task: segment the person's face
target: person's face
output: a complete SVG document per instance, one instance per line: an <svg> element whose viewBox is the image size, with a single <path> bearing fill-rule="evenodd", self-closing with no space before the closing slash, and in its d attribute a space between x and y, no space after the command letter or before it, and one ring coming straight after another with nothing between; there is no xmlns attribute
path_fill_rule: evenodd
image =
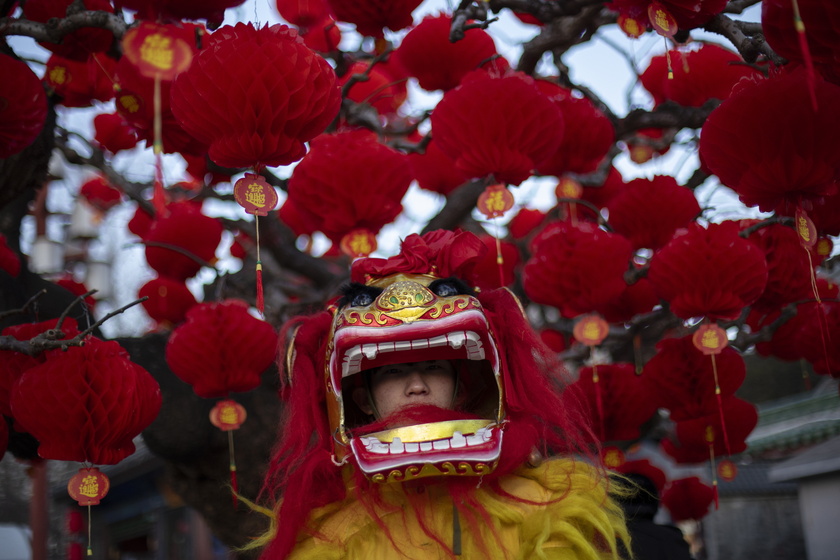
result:
<svg viewBox="0 0 840 560"><path fill-rule="evenodd" d="M376 369L370 375L370 393L380 417L385 418L394 412L411 405L431 405L446 409L452 408L454 399L455 385L455 373L452 364L446 360L429 360L427 361L388 365ZM366 398L356 400L362 410L367 414L373 414L373 410Z"/></svg>

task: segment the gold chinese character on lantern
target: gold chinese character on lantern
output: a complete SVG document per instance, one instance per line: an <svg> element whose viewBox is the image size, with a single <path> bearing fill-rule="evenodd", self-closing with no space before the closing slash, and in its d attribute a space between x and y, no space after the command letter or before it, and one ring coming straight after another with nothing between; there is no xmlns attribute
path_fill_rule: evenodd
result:
<svg viewBox="0 0 840 560"><path fill-rule="evenodd" d="M640 21L634 18L621 15L619 15L617 21L620 28L627 36L634 39L640 37L644 32L644 26Z"/></svg>
<svg viewBox="0 0 840 560"><path fill-rule="evenodd" d="M212 424L223 431L229 431L238 429L247 417L246 409L240 404L235 401L228 399L218 401L211 411L209 416Z"/></svg>
<svg viewBox="0 0 840 560"><path fill-rule="evenodd" d="M813 222L801 208L797 208L794 218L796 229L800 240L800 244L807 248L813 247L817 240L817 235L816 228Z"/></svg>
<svg viewBox="0 0 840 560"><path fill-rule="evenodd" d="M234 184L234 197L237 203L241 206L249 213L257 215L264 216L271 210L275 208L278 202L278 196L275 190L262 176L251 173L247 173Z"/></svg>
<svg viewBox="0 0 840 560"><path fill-rule="evenodd" d="M256 183L252 183L248 185L245 197L247 201L255 206L262 208L266 203L266 196L262 189L262 186Z"/></svg>
<svg viewBox="0 0 840 560"><path fill-rule="evenodd" d="M648 7L648 16L654 30L661 35L668 37L673 37L677 30L677 23L673 17L664 7L654 1Z"/></svg>
<svg viewBox="0 0 840 560"><path fill-rule="evenodd" d="M609 331L609 325L604 319L597 315L592 314L581 317L575 325L573 329L573 336L580 342L588 346L596 346L602 342L606 337Z"/></svg>
<svg viewBox="0 0 840 560"><path fill-rule="evenodd" d="M96 476L88 475L83 478L82 482L79 487L79 493L84 496L90 497L94 497L98 495L99 489L99 485Z"/></svg>
<svg viewBox="0 0 840 560"><path fill-rule="evenodd" d="M63 85L68 81L67 68L62 66L56 66L51 68L49 72L49 83L57 85Z"/></svg>
<svg viewBox="0 0 840 560"><path fill-rule="evenodd" d="M582 186L575 180L568 178L562 178L555 189L555 193L558 198L578 199L582 196L583 190Z"/></svg>
<svg viewBox="0 0 840 560"><path fill-rule="evenodd" d="M140 54L143 61L161 70L168 70L173 67L174 53L172 46L172 40L158 33L146 36L140 48Z"/></svg>
<svg viewBox="0 0 840 560"><path fill-rule="evenodd" d="M488 218L500 217L513 206L514 201L513 196L505 186L506 185L496 184L487 187L479 197L477 204L478 210Z"/></svg>
<svg viewBox="0 0 840 560"><path fill-rule="evenodd" d="M609 468L617 468L624 464L625 460L625 456L621 449L611 446L603 449L602 456L603 465Z"/></svg>
<svg viewBox="0 0 840 560"><path fill-rule="evenodd" d="M118 103L129 113L133 114L138 112L140 108L140 103L138 98L132 94L126 94L118 97Z"/></svg>
<svg viewBox="0 0 840 560"><path fill-rule="evenodd" d="M375 235L370 231L366 229L355 229L343 236L339 244L339 246L343 253L354 258L365 257L377 249L377 244Z"/></svg>
<svg viewBox="0 0 840 560"><path fill-rule="evenodd" d="M703 324L692 336L692 341L695 347L705 355L716 354L720 354L728 344L728 340L725 331L715 323Z"/></svg>
<svg viewBox="0 0 840 560"><path fill-rule="evenodd" d="M68 484L68 492L73 499L83 506L99 504L100 500L106 496L110 487L110 483L108 477L99 471L95 466L91 468L83 468L71 478Z"/></svg>

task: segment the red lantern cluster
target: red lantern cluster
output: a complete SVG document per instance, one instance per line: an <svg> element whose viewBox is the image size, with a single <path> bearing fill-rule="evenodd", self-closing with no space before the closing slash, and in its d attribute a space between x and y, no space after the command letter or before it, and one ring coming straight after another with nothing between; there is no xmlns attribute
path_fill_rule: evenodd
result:
<svg viewBox="0 0 840 560"><path fill-rule="evenodd" d="M180 378L191 385L198 396L208 398L225 396L232 392L250 391L259 385L261 375L273 362L277 347L277 336L271 325L252 316L245 302L229 300L224 302L202 303L191 308L187 313L187 321L176 329L169 339L166 350L166 360L173 372Z"/></svg>
<svg viewBox="0 0 840 560"><path fill-rule="evenodd" d="M656 105L670 100L684 106L699 107L711 99L727 99L735 84L743 78L761 76L760 72L745 64L740 56L736 53L714 44L707 43L697 49L686 52L679 50L672 50L667 53L652 58L647 69L640 76L641 83L651 94ZM669 78L668 65L668 58L673 72Z"/></svg>
<svg viewBox="0 0 840 560"><path fill-rule="evenodd" d="M417 79L420 87L428 91L441 90L449 90L457 86L467 73L477 68L496 54L496 49L492 37L482 29L471 29L466 32L464 38L454 43L449 40L449 36L452 20L447 14L434 17L427 17L407 34L392 56L413 77Z"/></svg>
<svg viewBox="0 0 840 560"><path fill-rule="evenodd" d="M686 227L700 215L700 207L694 194L691 190L677 184L676 180L670 176L656 176L651 179L639 178L631 181L615 196L608 202L609 222L615 232L625 236L631 243L635 249L646 248L657 250L669 242L677 229Z"/></svg>
<svg viewBox="0 0 840 560"><path fill-rule="evenodd" d="M532 78L520 73L511 73L502 77L495 77L483 71L473 71L464 78L460 86L446 93L431 115L433 135L442 152L455 161L456 168L467 176L480 178L492 175L497 182L517 185L529 177L536 165L555 153L562 139L563 117L559 107L541 92Z"/></svg>
<svg viewBox="0 0 840 560"><path fill-rule="evenodd" d="M402 210L401 201L412 180L410 166L406 156L378 142L374 133L364 130L353 130L333 134L323 135L311 141L311 150L295 169L288 183L289 197L287 203L293 204L310 229L321 231L336 243L345 235L356 229L365 229L375 234L386 224L394 220Z"/></svg>
<svg viewBox="0 0 840 560"><path fill-rule="evenodd" d="M161 404L161 396L158 384L146 370L130 361L125 351L116 342L99 340L91 337L87 339L84 346L46 352L44 362L27 370L21 377L11 395L11 408L16 421L40 442L38 454L43 458L99 464L115 464L135 451L133 439L155 419Z"/></svg>
<svg viewBox="0 0 840 560"><path fill-rule="evenodd" d="M618 297L626 287L624 276L632 255L632 248L629 242L621 236L603 231L590 223L582 222L576 226L566 222L553 222L535 237L531 245L531 257L526 263L523 270L523 286L527 296L535 302L557 307L564 316L571 317L587 312Z"/></svg>
<svg viewBox="0 0 840 560"><path fill-rule="evenodd" d="M707 229L692 223L684 233L678 233L666 246L652 256L647 276L659 297L668 302L673 313L683 319L698 317L733 319L739 315L743 308L753 303L763 292L767 282L767 264L762 251L754 244L740 237L738 224L730 222L719 224L710 224Z"/></svg>
<svg viewBox="0 0 840 560"><path fill-rule="evenodd" d="M44 125L47 113L47 98L40 81L27 64L4 54L0 54L0 75L5 76L0 82L0 159L4 159L21 151L31 144L40 133Z"/></svg>
<svg viewBox="0 0 840 560"><path fill-rule="evenodd" d="M114 98L113 81L114 72L117 64L113 59L103 55L92 55L83 61L67 59L54 55L47 62L44 81L60 96L60 103L66 107L89 107L96 101L108 101Z"/></svg>
<svg viewBox="0 0 840 560"><path fill-rule="evenodd" d="M791 228L778 224L759 229L748 238L764 251L768 269L768 281L762 294L753 304L753 309L765 312L773 311L793 302L813 298L811 283L811 275L813 271L809 262L808 250L803 247L796 232Z"/></svg>
<svg viewBox="0 0 840 560"><path fill-rule="evenodd" d="M745 82L708 117L702 129L699 150L702 163L727 186L736 191L744 204L758 207L763 211L780 211L791 215L795 208L837 193L840 174L840 137L835 133L840 119L840 86L817 79L813 92L819 108L813 109L803 69L777 77Z"/></svg>
<svg viewBox="0 0 840 560"><path fill-rule="evenodd" d="M189 69L177 76L171 91L172 111L184 127L195 137L209 143L209 157L216 163L224 167L276 166L289 164L301 158L307 152L304 144L322 132L337 114L340 103L340 92L334 72L327 62L304 45L294 29L279 24L257 29L252 24L240 24L221 28L211 35L205 47L194 59ZM283 103L277 103L274 92L283 91Z"/></svg>

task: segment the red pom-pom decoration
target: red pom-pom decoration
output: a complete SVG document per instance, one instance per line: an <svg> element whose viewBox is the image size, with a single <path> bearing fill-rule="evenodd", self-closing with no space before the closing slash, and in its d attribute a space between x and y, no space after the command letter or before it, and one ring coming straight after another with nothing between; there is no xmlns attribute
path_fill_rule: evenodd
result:
<svg viewBox="0 0 840 560"><path fill-rule="evenodd" d="M289 164L301 158L306 152L305 143L323 131L336 115L340 104L340 92L334 72L324 59L305 46L295 30L283 25L274 25L257 29L250 24L240 24L221 28L209 37L206 47L194 58L191 67L176 78L171 91L171 105L173 113L190 134L210 144L209 157L216 163L224 167L276 166Z"/></svg>
<svg viewBox="0 0 840 560"><path fill-rule="evenodd" d="M537 88L533 79L521 73L513 73L498 78L480 70L469 73L458 87L446 93L431 115L432 130L435 140L442 151L455 161L456 168L469 177L482 178L492 174L496 182L517 185L529 177L534 167L554 153L560 144L563 132L563 119L560 109Z"/></svg>
<svg viewBox="0 0 840 560"><path fill-rule="evenodd" d="M693 223L684 233L679 232L665 247L653 255L647 276L659 297L670 303L671 311L681 319L704 316L712 318L735 319L744 307L753 303L762 293L767 282L767 264L762 251L754 244L738 236L738 224L730 222L721 224L710 224L707 230Z"/></svg>
<svg viewBox="0 0 840 560"><path fill-rule="evenodd" d="M188 311L186 322L174 331L167 344L166 359L173 372L184 381L190 384L197 395L207 398L227 396L230 392L250 391L259 385L261 374L274 362L277 346L277 336L271 325L252 316L244 302L229 300L224 302L199 304Z"/></svg>
<svg viewBox="0 0 840 560"><path fill-rule="evenodd" d="M115 464L134 452L135 448L132 440L155 419L161 404L160 387L148 372L128 359L126 352L115 342L88 338L84 346L47 352L46 361L26 371L12 393L11 406L15 419L40 442L38 453L42 458L100 464Z"/></svg>

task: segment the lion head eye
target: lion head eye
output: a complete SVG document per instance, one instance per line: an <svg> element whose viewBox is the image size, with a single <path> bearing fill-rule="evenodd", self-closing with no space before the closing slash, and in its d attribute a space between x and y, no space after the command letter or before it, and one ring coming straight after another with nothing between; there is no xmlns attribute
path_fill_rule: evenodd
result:
<svg viewBox="0 0 840 560"><path fill-rule="evenodd" d="M350 301L349 305L355 307L367 306L374 302L374 295L368 292L362 292L354 295Z"/></svg>
<svg viewBox="0 0 840 560"><path fill-rule="evenodd" d="M450 278L439 279L429 284L428 288L435 294L440 297L449 297L457 295L474 295L473 290L465 283L461 280L455 277L448 277Z"/></svg>
<svg viewBox="0 0 840 560"><path fill-rule="evenodd" d="M459 292L456 286L453 283L443 282L434 287L434 293L441 297L448 297L453 296L458 294Z"/></svg>

